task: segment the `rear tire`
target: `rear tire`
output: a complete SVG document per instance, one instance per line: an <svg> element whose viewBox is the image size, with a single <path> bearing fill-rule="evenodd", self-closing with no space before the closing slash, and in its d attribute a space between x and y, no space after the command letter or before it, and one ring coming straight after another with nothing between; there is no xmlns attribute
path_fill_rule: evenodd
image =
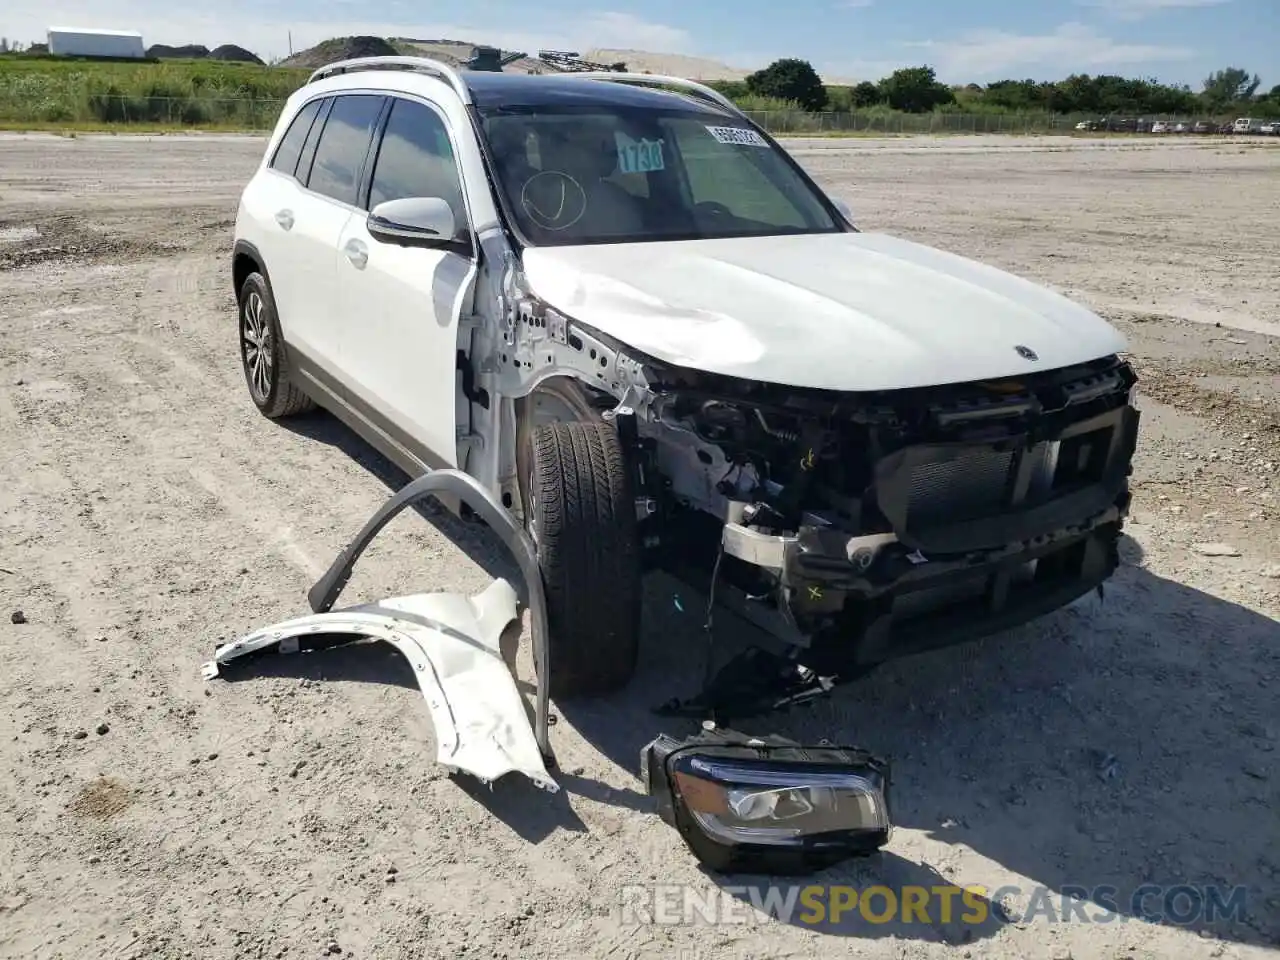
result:
<svg viewBox="0 0 1280 960"><path fill-rule="evenodd" d="M248 274L240 289L238 329L242 365L250 395L255 405L267 418L276 419L309 411L315 407L315 402L294 383L269 284L260 272Z"/></svg>
<svg viewBox="0 0 1280 960"><path fill-rule="evenodd" d="M642 589L634 496L622 445L612 424L598 421L553 423L533 428L530 438L530 475L526 507L527 523L534 538L548 606L550 677L539 680L548 683L552 697L600 696L624 687L633 675L637 662Z"/></svg>

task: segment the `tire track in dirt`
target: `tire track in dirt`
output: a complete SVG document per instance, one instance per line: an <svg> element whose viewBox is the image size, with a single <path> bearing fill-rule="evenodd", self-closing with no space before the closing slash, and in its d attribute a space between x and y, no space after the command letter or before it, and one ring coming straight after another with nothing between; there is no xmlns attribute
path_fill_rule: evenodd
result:
<svg viewBox="0 0 1280 960"><path fill-rule="evenodd" d="M144 459L152 472L156 463L184 449L182 431L198 435L206 441L199 462L218 466L187 466L180 471L169 467L160 467L159 474L175 483L194 479L196 483L219 494L219 505L246 530L260 533L270 528L266 517L288 517L295 509L271 494L264 499L258 486L245 486L242 471L221 466L231 457L217 443L212 450L207 447L208 437L218 435L218 430L191 430L191 423L184 423L180 432L174 420L161 417L165 407L158 399L173 387L172 379L181 379L188 391L195 385L201 395L215 382L211 375L195 369L183 357L160 345L156 339L131 337L126 339L136 359L117 365L115 380L133 393L140 406L158 413L151 423L144 423L145 433L134 432L134 439L151 452ZM566 880L579 874L571 869L548 869L548 861L538 856L532 868L525 868L544 887L564 892ZM495 866L502 862L510 872L520 862L520 853L530 849L513 837L511 844L501 843L495 854ZM469 824L465 831L478 837L491 829L480 819ZM409 697L411 710L420 714L422 708L415 690ZM285 550L285 557L304 569L307 563ZM244 506L252 492L255 507ZM200 399L191 408L207 409ZM352 736L348 745L357 748L356 738ZM268 538L260 536L257 543L263 544ZM284 471L289 472L289 463L283 463ZM484 817L482 808L475 811ZM145 357L150 363L138 362Z"/></svg>
<svg viewBox="0 0 1280 960"><path fill-rule="evenodd" d="M52 264L0 272L0 297L14 320L2 375L30 381L0 397L39 397L38 414L0 420L15 462L0 463L0 566L21 555L22 577L0 577L0 592L67 575L110 582L106 597L76 590L77 607L3 635L18 638L0 681L9 772L0 794L24 819L0 825L0 954L238 957L319 955L331 936L355 957L587 956L728 959L735 956L956 956L940 943L955 931L878 927L822 933L775 924L628 928L603 910L623 884L668 881L715 889L636 790L632 744L658 726L645 707L686 682L700 658L696 617L672 613L672 582L647 587L645 664L627 696L599 704L563 706L554 734L566 794L554 799L503 782L491 792L443 777L433 761L430 721L395 654L338 652L206 687L196 672L213 639L303 610L308 574L273 535L283 527L310 558L326 561L388 493L373 460L321 416L289 425L265 423L248 403L238 365L226 257L235 195L262 148L206 140L85 140L5 146L0 217L62 211L186 249L183 256L118 265ZM1239 600L1272 531L1267 518L1228 534L1251 556L1235 565L1190 557L1191 526L1153 520L1133 526L1147 556L1119 576L1104 608L1087 603L1017 637L895 666L811 714L768 723L792 736L843 730L896 753L902 825L884 859L817 879L868 883L1128 880L1132 877L1250 882L1256 926L1235 928L1242 945L1200 940L1195 931L1136 924L1008 927L968 948L975 956L1012 957L1068 945L1075 956L1244 956L1267 936L1280 860L1266 828L1275 779L1257 780L1274 740L1266 684L1277 668L1266 620ZM833 143L822 167L834 191L857 187L856 207L887 227L1137 310L1167 292L1201 312L1275 314L1276 290L1264 268L1276 234L1258 212L1275 192L1274 161L1152 148L1135 161L1110 150L1034 163L984 139L956 177L954 158L910 140L910 157ZM378 539L343 599L434 587L459 591L480 584L484 537L471 531L462 549L412 515ZM104 821L63 819L66 804L105 771L139 790L129 808ZM73 689L100 682L103 704L122 708L108 735L63 742L56 735L85 712ZM1175 458L1223 447L1219 438L1159 405L1143 420L1162 430ZM81 655L71 629L117 599L136 632ZM1230 510L1245 496L1172 469L1193 511ZM1119 775L1103 784L1086 754L1095 747L1119 754ZM1140 323L1135 351L1150 360L1170 331ZM1197 191L1171 199L1141 185L1188 182L1195 167ZM996 168L1020 188L993 201L989 187ZM1195 260L1180 250L1205 250L1220 225L1220 255ZM38 503L8 477L57 491ZM1141 258L1110 257L1128 236ZM23 733L13 715L52 725ZM83 182L111 184L110 197L81 189ZM1188 334L1183 352L1216 350ZM519 673L530 677L526 640Z"/></svg>
<svg viewBox="0 0 1280 960"><path fill-rule="evenodd" d="M535 877L543 878L549 873L556 880L541 879L539 885L560 884L559 890L564 890L565 874L575 876L581 872L593 877L600 869L609 868L613 873L640 878L649 874L647 869L642 873L634 873L644 861L636 859L629 868L625 863L615 862L602 863L599 854L602 847L589 836L574 839L573 845L586 844L582 854L571 858L567 868L548 870L548 864L558 863L564 851L558 851L554 857L536 857ZM642 820L638 823L620 815L617 810L607 803L597 803L593 801L575 803L575 808L589 825L590 830L599 832L605 836L619 837L634 833L637 838L650 841L644 845L651 846L653 837L652 825ZM132 344L157 361L166 356L172 359L174 345L166 346L164 340L148 338L144 340L135 340ZM580 740L576 744L572 742L566 743L561 749L561 760L572 769L575 758L594 759L594 751ZM252 468L261 479L269 479L272 472L281 470L287 473L293 470L288 456L282 456L265 464L255 461ZM508 854L517 855L516 862L524 858L518 854L527 854L530 850L520 842L511 847L503 846L502 862L510 862ZM486 836L492 841L492 824L487 826L481 821L472 824L468 829L478 840ZM273 515L278 511L298 510L297 505L284 505L275 500L267 511ZM383 556L374 559L374 550L370 554L370 560L380 565L385 562L386 554L392 553L395 547L387 547ZM205 371L205 380L212 385L215 379L220 380L213 371ZM410 708L416 715L421 707L414 696L411 700ZM157 389L165 389L163 375L157 375ZM436 549L456 550L452 544L440 544ZM227 481L227 474L219 474L219 482L239 483L239 481ZM529 676L527 657L522 657L525 676ZM457 821L456 811L447 815L452 820ZM237 395L243 390L242 384L236 383ZM240 438L243 434L237 434L233 442L243 442ZM340 454L326 452L326 456L340 457ZM483 817L488 815L481 809L475 811ZM427 539L434 540L440 535L433 533ZM268 429L277 430L282 428L272 424ZM455 570L450 576L456 581L457 574ZM208 437L208 433L202 430L199 435ZM568 732L567 728L561 727L562 734ZM187 368L186 374L190 375L194 372ZM155 363L147 369L157 369ZM251 431L256 421L248 425ZM584 806L588 812L577 809ZM313 465L309 463L307 468L314 469ZM174 363L178 368L185 365ZM578 861L578 866L573 866L574 861ZM217 458L220 464L224 458ZM247 410L247 400L243 402ZM414 555L406 551L406 556ZM411 587L421 589L416 584ZM662 838L667 842L671 838ZM525 649L527 653L527 636ZM136 370L141 366L139 361Z"/></svg>

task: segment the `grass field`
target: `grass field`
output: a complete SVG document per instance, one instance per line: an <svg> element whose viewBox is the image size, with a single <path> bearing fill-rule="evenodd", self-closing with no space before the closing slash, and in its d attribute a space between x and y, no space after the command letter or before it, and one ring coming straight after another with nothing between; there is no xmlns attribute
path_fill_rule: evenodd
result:
<svg viewBox="0 0 1280 960"><path fill-rule="evenodd" d="M0 130L159 132L175 130L262 131L271 129L287 96L304 83L310 70L206 60L167 60L159 62L113 62L0 54ZM809 113L777 101L747 98L740 104L756 122L774 134L834 137L994 133L1013 134L1068 133L1079 118L1053 115L962 112L911 114L880 107L848 112Z"/></svg>
<svg viewBox="0 0 1280 960"><path fill-rule="evenodd" d="M282 101L305 81L308 70L202 60L171 60L139 64L0 55L0 125L10 128L39 129L91 129L118 125L185 128L265 129L273 123Z"/></svg>

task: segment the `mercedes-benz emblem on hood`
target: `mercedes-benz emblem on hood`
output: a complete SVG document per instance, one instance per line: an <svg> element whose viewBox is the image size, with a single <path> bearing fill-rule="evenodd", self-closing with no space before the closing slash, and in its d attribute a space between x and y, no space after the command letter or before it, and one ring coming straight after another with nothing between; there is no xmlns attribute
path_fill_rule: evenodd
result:
<svg viewBox="0 0 1280 960"><path fill-rule="evenodd" d="M1015 351L1023 358L1030 361L1036 361L1039 359L1037 353L1027 346L1019 344L1014 347Z"/></svg>

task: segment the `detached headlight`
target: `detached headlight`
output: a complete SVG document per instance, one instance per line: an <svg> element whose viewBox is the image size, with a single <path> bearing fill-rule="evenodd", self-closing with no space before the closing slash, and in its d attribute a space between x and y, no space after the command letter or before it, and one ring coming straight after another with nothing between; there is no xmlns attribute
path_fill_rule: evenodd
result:
<svg viewBox="0 0 1280 960"><path fill-rule="evenodd" d="M693 852L708 868L722 872L755 872L779 874L810 872L851 857L873 853L887 843L891 829L888 801L888 765L860 748L832 746L802 746L780 738L757 739L712 728L681 742L662 734L642 751L642 772L648 792L657 798L660 816L679 830Z"/></svg>

